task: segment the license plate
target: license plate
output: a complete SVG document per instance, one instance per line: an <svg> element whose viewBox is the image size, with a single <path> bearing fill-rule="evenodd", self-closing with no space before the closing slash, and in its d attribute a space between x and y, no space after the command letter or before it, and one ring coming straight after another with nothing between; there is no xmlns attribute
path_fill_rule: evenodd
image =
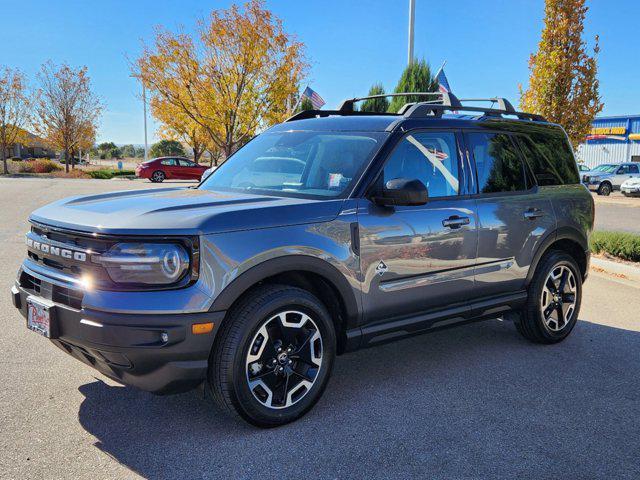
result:
<svg viewBox="0 0 640 480"><path fill-rule="evenodd" d="M48 338L51 338L51 311L50 306L40 302L31 298L27 298L27 308L28 312L27 319L27 327L32 330Z"/></svg>

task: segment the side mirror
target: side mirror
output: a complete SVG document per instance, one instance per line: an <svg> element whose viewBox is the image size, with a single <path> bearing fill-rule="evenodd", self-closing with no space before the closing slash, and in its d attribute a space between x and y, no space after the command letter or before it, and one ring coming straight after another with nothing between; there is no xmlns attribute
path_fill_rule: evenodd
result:
<svg viewBox="0 0 640 480"><path fill-rule="evenodd" d="M372 197L372 201L378 205L387 206L417 206L426 204L428 200L428 190L424 183L417 179L398 178L387 181L381 191L375 193Z"/></svg>

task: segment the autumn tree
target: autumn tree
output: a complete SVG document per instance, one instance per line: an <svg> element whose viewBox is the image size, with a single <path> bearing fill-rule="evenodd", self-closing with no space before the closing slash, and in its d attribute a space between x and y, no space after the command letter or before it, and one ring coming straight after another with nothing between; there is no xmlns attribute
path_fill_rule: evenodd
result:
<svg viewBox="0 0 640 480"><path fill-rule="evenodd" d="M290 113L290 100L297 92L307 69L302 44L284 31L282 21L265 8L263 0L250 0L242 10L235 5L226 10L213 10L208 18L198 22L194 38L185 32L173 33L163 29L157 29L154 44L145 48L133 67L133 72L144 84L152 97L159 97L202 128L211 144L228 156L260 130L285 119Z"/></svg>
<svg viewBox="0 0 640 480"><path fill-rule="evenodd" d="M91 89L91 84L86 67L75 69L64 63L59 67L48 61L42 67L38 76L40 84L35 107L36 120L35 127L37 132L54 148L63 152L65 159L65 169L68 173L70 156L83 144L87 144L90 138L92 143L103 106Z"/></svg>
<svg viewBox="0 0 640 480"><path fill-rule="evenodd" d="M202 155L207 149L208 143L210 140L207 132L202 126L186 115L182 109L178 108L159 95L157 95L151 98L151 110L152 114L161 124L159 131L161 137L168 140L176 140L186 145L192 149L195 162L198 163Z"/></svg>
<svg viewBox="0 0 640 480"><path fill-rule="evenodd" d="M604 108L599 93L599 83L597 77L598 36L596 36L592 56L587 51L587 45L583 39L584 21L588 8L583 0L546 0L545 9L544 25L537 53L531 55L529 62L530 76L527 91L520 89L521 94L520 103L522 110L542 115L548 120L563 125L575 149L589 131L594 117Z"/></svg>
<svg viewBox="0 0 640 480"><path fill-rule="evenodd" d="M388 98L382 97L380 98L370 99L363 101L362 105L360 106L360 110L366 112L386 112L389 108L389 103ZM375 83L370 89L367 96L382 95L386 94L384 87L381 83Z"/></svg>
<svg viewBox="0 0 640 480"><path fill-rule="evenodd" d="M7 152L10 146L23 141L26 133L25 127L29 121L30 101L27 92L27 88L25 78L21 72L5 67L0 73L0 157L3 163L3 170L5 174L9 173L7 162Z"/></svg>
<svg viewBox="0 0 640 480"><path fill-rule="evenodd" d="M416 92L439 92L439 86L437 80L434 78L429 65L424 59L420 60L415 60L408 65L403 72L393 93ZM400 96L392 98L388 111L395 112L399 111L401 107L407 103L429 100L423 96Z"/></svg>

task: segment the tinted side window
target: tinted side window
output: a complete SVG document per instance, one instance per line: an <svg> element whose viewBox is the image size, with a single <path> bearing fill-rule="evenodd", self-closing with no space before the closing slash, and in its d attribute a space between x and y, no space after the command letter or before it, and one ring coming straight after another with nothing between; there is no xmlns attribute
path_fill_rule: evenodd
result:
<svg viewBox="0 0 640 480"><path fill-rule="evenodd" d="M537 177L539 172L545 172L547 175L552 172L559 177L559 184L575 184L579 183L579 175L572 149L564 133L559 128L555 128L544 133L534 133L525 135L535 146L537 154L534 158L534 162L530 165Z"/></svg>
<svg viewBox="0 0 640 480"><path fill-rule="evenodd" d="M561 185L565 183L560 173L552 162L548 161L546 157L542 154L533 142L528 136L518 135L515 139L522 151L525 159L536 179L538 185L542 186Z"/></svg>
<svg viewBox="0 0 640 480"><path fill-rule="evenodd" d="M420 132L407 135L400 142L385 165L383 172L383 180L385 184L390 180L398 178L417 179L423 182L428 189L429 198L433 198L457 195L459 190L458 157L455 135L449 132L436 133L428 132Z"/></svg>
<svg viewBox="0 0 640 480"><path fill-rule="evenodd" d="M526 184L524 166L518 153L509 135L489 133L469 133L468 137L470 150L474 156L480 193L488 193L518 191L526 190Z"/></svg>
<svg viewBox="0 0 640 480"><path fill-rule="evenodd" d="M161 161L161 164L167 166L176 166L176 160L174 159L165 159Z"/></svg>
<svg viewBox="0 0 640 480"><path fill-rule="evenodd" d="M635 174L639 173L639 169L637 165L630 165L629 168L629 173Z"/></svg>
<svg viewBox="0 0 640 480"><path fill-rule="evenodd" d="M196 164L190 161L186 160L179 159L178 161L180 165L180 166L187 167L194 167L195 165Z"/></svg>

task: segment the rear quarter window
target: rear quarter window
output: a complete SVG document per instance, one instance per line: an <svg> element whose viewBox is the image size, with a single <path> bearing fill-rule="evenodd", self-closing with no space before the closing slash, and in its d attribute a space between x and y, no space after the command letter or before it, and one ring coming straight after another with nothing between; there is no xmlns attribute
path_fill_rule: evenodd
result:
<svg viewBox="0 0 640 480"><path fill-rule="evenodd" d="M559 128L545 132L536 132L529 134L520 134L516 137L527 163L534 174L538 185L543 186L573 184L579 184L579 175L576 162L570 145L564 133Z"/></svg>

